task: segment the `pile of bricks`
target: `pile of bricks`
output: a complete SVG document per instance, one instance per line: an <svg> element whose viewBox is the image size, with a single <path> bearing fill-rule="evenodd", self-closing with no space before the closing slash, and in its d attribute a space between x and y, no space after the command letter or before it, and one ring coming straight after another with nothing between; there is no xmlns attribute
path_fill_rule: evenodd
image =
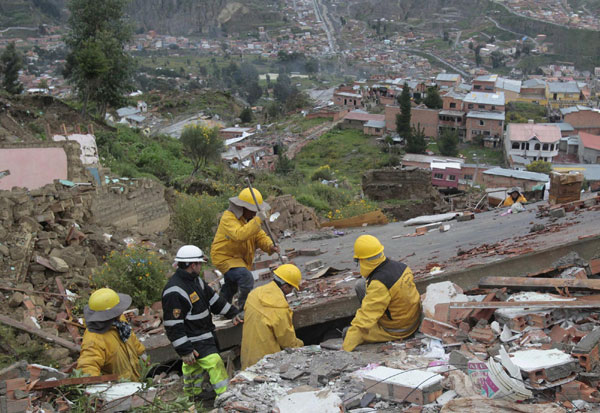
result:
<svg viewBox="0 0 600 413"><path fill-rule="evenodd" d="M522 277L481 277L478 289L464 292L470 301L464 302L445 302L444 297L436 297L435 314L428 313L421 325L420 332L427 337L440 341L447 351L451 352L450 363L467 372L466 364L473 363L480 365L490 359L500 361L503 348L508 351L508 361L502 360L505 368L510 369L513 360L519 376L515 378L532 391L553 392L555 400L572 409L574 400L583 400L589 403L600 403L600 320L598 316L600 283L596 278L600 273L600 259L594 259L587 263L572 252L548 268L535 274L526 274ZM519 363L519 357L534 359L539 356L541 361L534 363ZM490 386L481 381L482 393L490 392Z"/></svg>

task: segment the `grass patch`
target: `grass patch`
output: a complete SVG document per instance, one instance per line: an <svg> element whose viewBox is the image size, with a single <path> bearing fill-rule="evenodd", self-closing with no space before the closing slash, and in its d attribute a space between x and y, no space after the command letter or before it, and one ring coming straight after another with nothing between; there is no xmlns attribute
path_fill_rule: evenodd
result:
<svg viewBox="0 0 600 413"><path fill-rule="evenodd" d="M183 175L189 175L193 169L191 161L183 155L183 147L180 141L165 135L154 137L148 137L138 130L123 126L118 126L116 132L110 131L97 131L96 138L101 160L104 166L108 166L115 174L125 177L153 177L167 183L171 182L176 178Z"/></svg>
<svg viewBox="0 0 600 413"><path fill-rule="evenodd" d="M466 163L494 165L504 165L504 156L502 150L498 149L492 149L479 146L475 145L462 145L459 150L460 155L464 156Z"/></svg>
<svg viewBox="0 0 600 413"><path fill-rule="evenodd" d="M510 102L506 108L506 117L507 123L527 123L531 118L537 123L541 123L548 122L547 115L547 111L545 107L534 103L522 102Z"/></svg>
<svg viewBox="0 0 600 413"><path fill-rule="evenodd" d="M381 150L373 140L357 129L334 129L307 145L296 157L298 169L310 177L318 168L324 165L329 165L337 178L347 178L352 185L359 185L362 173L369 169L377 168L384 156Z"/></svg>

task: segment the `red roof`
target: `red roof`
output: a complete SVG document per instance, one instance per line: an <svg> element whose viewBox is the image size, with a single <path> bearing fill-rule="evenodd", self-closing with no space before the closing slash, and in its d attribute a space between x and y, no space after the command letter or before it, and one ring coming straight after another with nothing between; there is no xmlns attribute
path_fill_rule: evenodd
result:
<svg viewBox="0 0 600 413"><path fill-rule="evenodd" d="M535 138L542 143L555 143L561 139L561 132L558 125L545 125L529 123L512 123L508 125L508 136L511 142L512 141L526 142L533 138Z"/></svg>
<svg viewBox="0 0 600 413"><path fill-rule="evenodd" d="M371 120L376 121L385 121L385 115L379 114L371 114L363 111L357 110L348 113L348 114L343 118L348 120L369 121Z"/></svg>
<svg viewBox="0 0 600 413"><path fill-rule="evenodd" d="M584 132L579 132L579 136L582 144L583 144L584 148L592 149L596 150L600 150L600 136L596 135L594 135Z"/></svg>

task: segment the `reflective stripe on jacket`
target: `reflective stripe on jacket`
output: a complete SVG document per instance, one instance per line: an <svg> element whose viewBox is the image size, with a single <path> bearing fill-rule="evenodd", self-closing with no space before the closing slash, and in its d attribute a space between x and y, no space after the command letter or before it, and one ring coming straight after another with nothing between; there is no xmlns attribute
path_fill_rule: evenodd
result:
<svg viewBox="0 0 600 413"><path fill-rule="evenodd" d="M178 268L175 273L168 282L163 291L162 300L164 323L166 333L177 353L181 356L189 354L195 349L201 358L218 351L213 334L214 326L211 313L223 315L231 320L239 311L215 292L199 277Z"/></svg>
<svg viewBox="0 0 600 413"><path fill-rule="evenodd" d="M297 338L292 322L292 312L282 290L273 281L253 290L249 295L245 307L241 351L241 358L242 370L253 365L266 355L278 352L285 348L304 346L303 341Z"/></svg>
<svg viewBox="0 0 600 413"><path fill-rule="evenodd" d="M212 262L223 275L231 268L244 267L250 271L254 260L255 252L257 247L267 253L271 252L273 247L273 243L266 233L261 228L261 222L260 218L256 217L247 222L243 217L237 218L232 211L226 210L221 219L211 247L211 258Z"/></svg>
<svg viewBox="0 0 600 413"><path fill-rule="evenodd" d="M415 286L412 272L409 267L402 263L387 259L382 263L367 277L367 286L366 295L349 328L343 343L344 350L351 351L357 346L365 342L381 342L400 339L410 336L419 326L421 311L420 295Z"/></svg>

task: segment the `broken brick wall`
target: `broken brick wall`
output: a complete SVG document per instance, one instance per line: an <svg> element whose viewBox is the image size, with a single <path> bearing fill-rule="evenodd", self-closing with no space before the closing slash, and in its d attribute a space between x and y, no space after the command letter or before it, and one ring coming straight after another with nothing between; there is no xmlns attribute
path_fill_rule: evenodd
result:
<svg viewBox="0 0 600 413"><path fill-rule="evenodd" d="M292 195L285 195L274 198L270 197L267 201L271 206L271 214L278 212L281 214L277 220L269 224L272 231L275 236L279 236L283 234L285 230L295 232L312 231L318 229L320 225L319 219L312 208L303 205L297 202Z"/></svg>
<svg viewBox="0 0 600 413"><path fill-rule="evenodd" d="M370 170L363 174L362 181L362 188L365 195L375 201L398 200L406 200L399 205L386 206L384 211L398 219L405 220L420 215L444 212L448 210L448 205L431 182L431 170L410 167L402 169L393 168Z"/></svg>
<svg viewBox="0 0 600 413"><path fill-rule="evenodd" d="M168 228L170 219L170 211L165 196L165 187L158 182L148 179L121 181L115 183L110 183L98 189L98 194L93 200L91 206L92 222L104 226L111 225L123 230L132 228L143 234L164 231Z"/></svg>

